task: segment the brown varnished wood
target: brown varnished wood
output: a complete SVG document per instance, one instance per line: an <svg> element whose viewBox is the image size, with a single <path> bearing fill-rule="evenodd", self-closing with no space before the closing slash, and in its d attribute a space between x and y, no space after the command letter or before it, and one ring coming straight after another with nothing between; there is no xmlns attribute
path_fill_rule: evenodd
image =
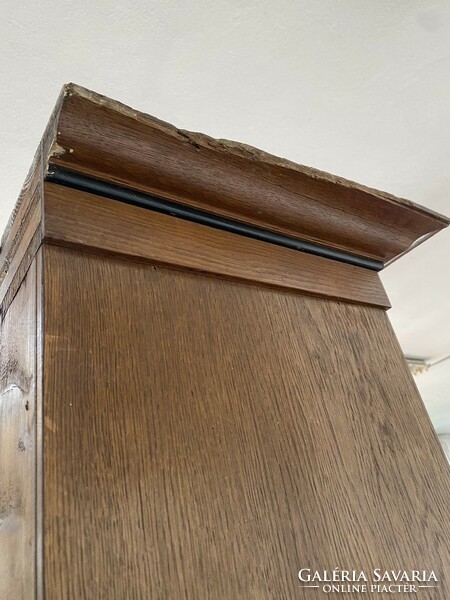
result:
<svg viewBox="0 0 450 600"><path fill-rule="evenodd" d="M181 268L186 268L224 277L229 277L298 291L304 293L388 308L389 302L377 273L366 269L276 246L148 210L128 205L50 183L45 183L45 239L53 243L88 248L140 260L144 259Z"/></svg>
<svg viewBox="0 0 450 600"><path fill-rule="evenodd" d="M36 267L33 262L0 327L0 598L7 600L32 600L35 596L35 466L36 364Z"/></svg>
<svg viewBox="0 0 450 600"><path fill-rule="evenodd" d="M49 157L50 163L72 169L78 172L168 198L227 217L380 261L384 263L391 261L448 224L447 219L410 202L329 174L296 164L242 144L225 140L215 140L207 136L182 130L76 85L65 86L63 103L59 115L53 155Z"/></svg>
<svg viewBox="0 0 450 600"><path fill-rule="evenodd" d="M44 246L45 301L45 581L47 598L67 599L126 600L256 600L317 599L320 591L301 589L296 575L300 568L417 569L434 570L440 581L438 590L424 589L419 594L425 600L450 597L448 576L450 532L448 514L450 479L446 461L383 310L303 296L295 293L229 281L50 246ZM366 593L367 598L380 598L380 594Z"/></svg>
<svg viewBox="0 0 450 600"><path fill-rule="evenodd" d="M35 175L24 188L16 217L13 221L8 235L5 236L5 240L0 255L0 320L6 312L12 299L16 293L34 257L41 242L40 228L41 218L42 186L39 182L39 177Z"/></svg>
<svg viewBox="0 0 450 600"><path fill-rule="evenodd" d="M58 118L65 92L62 92L51 116L47 127L38 146L33 162L13 211L1 239L0 256L0 320L6 312L33 260L42 242L42 208L44 175L47 165L49 154L55 151L54 143Z"/></svg>

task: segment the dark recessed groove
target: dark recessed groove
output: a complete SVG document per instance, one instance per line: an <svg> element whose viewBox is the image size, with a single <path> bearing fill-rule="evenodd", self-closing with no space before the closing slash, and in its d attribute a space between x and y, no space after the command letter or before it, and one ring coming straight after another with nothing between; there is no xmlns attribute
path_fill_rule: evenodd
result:
<svg viewBox="0 0 450 600"><path fill-rule="evenodd" d="M220 216L198 209L190 207L168 200L94 178L60 167L50 165L46 177L47 181L112 199L118 201L169 215L233 233L291 249L366 268L379 272L383 267L383 263L363 257L357 256L325 246L305 241Z"/></svg>

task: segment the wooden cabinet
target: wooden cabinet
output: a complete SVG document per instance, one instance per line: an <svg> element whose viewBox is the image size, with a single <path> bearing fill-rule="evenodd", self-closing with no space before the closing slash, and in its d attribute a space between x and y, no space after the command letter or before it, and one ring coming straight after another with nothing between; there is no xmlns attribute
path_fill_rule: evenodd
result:
<svg viewBox="0 0 450 600"><path fill-rule="evenodd" d="M71 84L64 89L2 244L0 430L1 434L0 591L7 600L102 599L276 600L325 597L324 582L301 582L298 571L361 571L373 580L374 570L434 573L437 581L415 582L420 599L449 597L450 477L448 466L386 315L389 304L376 270L447 224L445 218L410 203L239 145L184 132ZM368 582L363 598L387 597ZM345 597L360 598L362 593L349 591Z"/></svg>

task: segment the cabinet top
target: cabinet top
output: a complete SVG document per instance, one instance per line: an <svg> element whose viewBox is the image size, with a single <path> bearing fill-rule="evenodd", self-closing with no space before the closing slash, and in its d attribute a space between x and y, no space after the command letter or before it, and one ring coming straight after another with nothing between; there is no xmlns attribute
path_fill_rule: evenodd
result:
<svg viewBox="0 0 450 600"><path fill-rule="evenodd" d="M2 240L1 268L5 263L5 246L16 228L20 213L26 212L22 204L33 197L33 191L45 178L72 186L82 181L83 189L99 194L105 185L125 193L133 191L175 203L185 208L296 243L315 246L328 252L362 261L362 265L378 270L449 224L448 219L409 201L306 166L302 166L241 143L219 139L179 129L158 119L74 84L64 86L44 135L34 164Z"/></svg>

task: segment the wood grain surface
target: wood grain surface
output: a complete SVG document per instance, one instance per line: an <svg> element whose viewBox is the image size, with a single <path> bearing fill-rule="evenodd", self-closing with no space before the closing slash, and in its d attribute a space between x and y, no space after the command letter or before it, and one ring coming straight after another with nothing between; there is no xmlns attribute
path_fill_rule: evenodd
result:
<svg viewBox="0 0 450 600"><path fill-rule="evenodd" d="M280 159L244 145L182 131L75 85L63 89L4 237L0 254L0 600L281 600L317 598L317 590L302 588L297 576L299 569L395 569L436 571L440 584L419 593L425 600L450 598L449 468L384 311L389 304L376 272L253 240L44 182L46 168L53 164L259 226L387 263L447 225L448 220L402 199Z"/></svg>
<svg viewBox="0 0 450 600"><path fill-rule="evenodd" d="M300 588L298 569L425 569L436 571L440 588L420 590L420 599L450 598L448 499L450 495L449 468L384 311L126 261L44 245L45 305L45 581L47 598L62 600L263 600L318 599L318 590ZM365 597L377 599L386 596L369 592Z"/></svg>
<svg viewBox="0 0 450 600"><path fill-rule="evenodd" d="M49 154L54 152L54 142L59 113L63 103L64 93L62 92L53 111L48 124L37 149L34 159L17 201L1 239L0 256L0 320L6 312L33 260L42 242L41 228L42 222L42 208L44 177L44 172L47 166Z"/></svg>
<svg viewBox="0 0 450 600"><path fill-rule="evenodd" d="M304 293L388 308L390 304L378 274L374 271L270 244L155 212L47 182L45 186L45 213L44 234L45 240L57 244L88 248L96 251L200 271L206 273L294 290Z"/></svg>
<svg viewBox="0 0 450 600"><path fill-rule="evenodd" d="M41 167L40 157L32 170L22 192L16 215L4 236L3 244L0 250L0 319L5 315L12 300L17 292L24 277L40 245L42 239L40 234L43 185L42 177L38 174Z"/></svg>
<svg viewBox="0 0 450 600"><path fill-rule="evenodd" d="M0 599L5 600L32 600L35 596L35 426L36 407L35 403L36 381L35 375L36 349L36 272L34 262L8 310L0 329Z"/></svg>
<svg viewBox="0 0 450 600"><path fill-rule="evenodd" d="M240 221L384 262L391 261L448 224L448 219L405 200L271 155L241 143L213 139L207 136L182 130L76 85L70 84L64 88L64 98L59 115L54 153L50 155L49 162L88 175L174 200Z"/></svg>

